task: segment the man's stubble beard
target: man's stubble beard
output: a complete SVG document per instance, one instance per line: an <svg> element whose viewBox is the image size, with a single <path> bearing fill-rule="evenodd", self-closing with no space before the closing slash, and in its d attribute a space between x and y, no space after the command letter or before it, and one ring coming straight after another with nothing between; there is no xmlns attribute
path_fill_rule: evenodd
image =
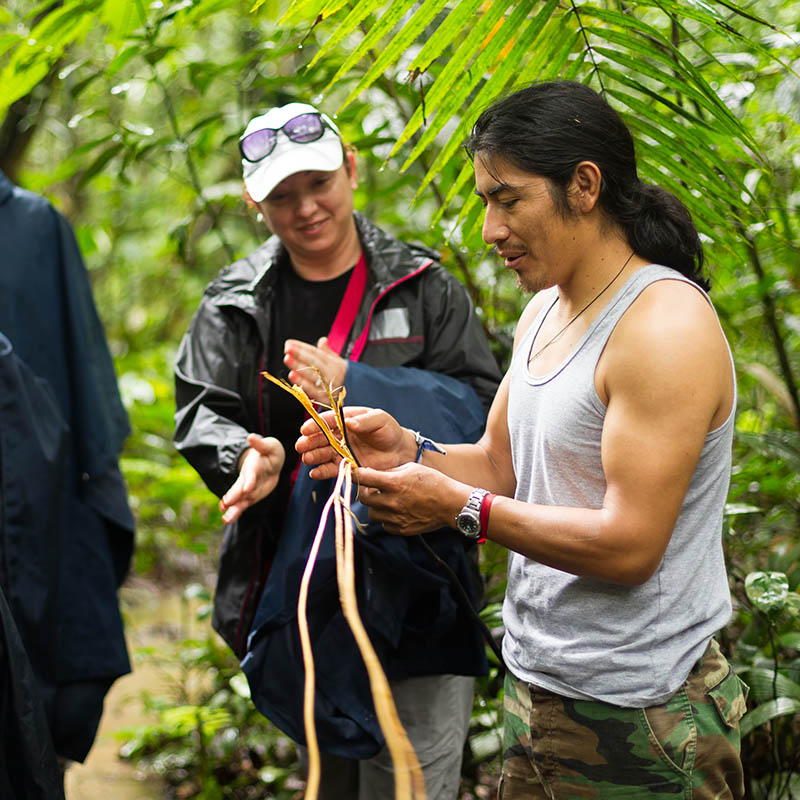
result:
<svg viewBox="0 0 800 800"><path fill-rule="evenodd" d="M518 288L525 293L533 295L554 285L552 281L549 281L545 278L541 276L536 276L532 278L525 278L520 274L516 275Z"/></svg>

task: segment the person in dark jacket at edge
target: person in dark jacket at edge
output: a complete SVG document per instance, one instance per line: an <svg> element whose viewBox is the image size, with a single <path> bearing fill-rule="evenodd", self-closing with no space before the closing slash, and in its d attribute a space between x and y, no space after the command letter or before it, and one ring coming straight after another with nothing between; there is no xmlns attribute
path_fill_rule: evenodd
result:
<svg viewBox="0 0 800 800"><path fill-rule="evenodd" d="M134 524L118 459L129 428L105 334L95 306L86 268L69 222L45 199L15 186L0 172L0 326L7 352L0 380L0 434L3 444L0 481L0 582L36 676L55 750L64 769L72 761L84 762L94 741L106 694L115 679L131 671L117 593L127 572L133 548ZM47 414L37 415L38 427L53 431L43 449L50 454L49 474L32 463L35 441L19 442L22 421L29 413L10 365L12 356L52 398Z"/></svg>
<svg viewBox="0 0 800 800"><path fill-rule="evenodd" d="M10 565L15 567L15 578L26 580L26 570L40 568L42 559L35 556L40 550L54 551L58 546L59 492L65 452L66 428L49 384L32 373L15 354L10 341L0 332L0 536L2 540L0 547L0 798L11 800L64 800L63 778L56 755L41 692L27 651L20 636L17 621L29 628L37 628L46 641L50 619L54 619L52 602L17 610L16 619L5 597ZM12 498L6 510L6 498L24 497L28 485L36 485L38 493L53 500L23 510L24 520ZM20 546L9 556L5 541L16 532L20 537ZM13 554L27 545L33 548L15 563ZM31 654L42 657L38 649ZM30 619L37 611L41 616Z"/></svg>
<svg viewBox="0 0 800 800"><path fill-rule="evenodd" d="M239 141L247 194L273 235L250 255L228 266L208 285L176 360L176 445L219 499L226 528L220 555L213 626L242 660L256 707L302 746L306 742L302 719L303 667L295 614L299 582L323 506L333 487L311 481L293 449L305 413L295 399L262 377L263 370L301 386L314 402L326 402L325 384L346 388L347 403L387 402L402 417L426 418L426 432L459 430L473 442L482 434L486 412L500 380L499 370L464 287L438 261L436 252L397 241L354 210L356 160L331 119L306 103L289 103L251 119ZM398 712L421 763L429 799L455 798L474 694L474 678L488 669L481 635L447 575L419 543L386 536L356 501L353 508L369 530L355 538L360 612L389 679ZM316 726L323 757L320 798L390 798L394 793L391 760L376 720L363 663L338 605L332 535L328 530L317 560L308 603L317 680ZM430 536L429 545L458 577L473 607L481 606L483 591L475 544L449 529Z"/></svg>

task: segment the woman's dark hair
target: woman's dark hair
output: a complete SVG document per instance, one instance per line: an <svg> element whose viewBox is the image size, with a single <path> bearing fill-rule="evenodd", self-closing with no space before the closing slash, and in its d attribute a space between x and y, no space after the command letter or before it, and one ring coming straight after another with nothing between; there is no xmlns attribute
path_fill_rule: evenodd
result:
<svg viewBox="0 0 800 800"><path fill-rule="evenodd" d="M607 217L620 225L635 252L653 262L672 267L705 289L709 286L702 272L704 257L701 242L688 210L678 198L661 187L642 183L638 178L634 145L630 132L615 110L592 89L580 83L560 81L535 84L509 95L484 111L475 124L467 144L469 157L479 156L488 164L499 157L518 168L548 179L556 206L565 217L569 214L567 190L576 166L584 160L595 163L603 175L598 204Z"/></svg>

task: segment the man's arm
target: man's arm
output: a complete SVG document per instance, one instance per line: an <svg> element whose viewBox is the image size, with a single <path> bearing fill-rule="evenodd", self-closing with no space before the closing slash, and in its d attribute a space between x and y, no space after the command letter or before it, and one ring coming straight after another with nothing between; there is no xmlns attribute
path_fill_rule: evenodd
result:
<svg viewBox="0 0 800 800"><path fill-rule="evenodd" d="M707 433L720 425L730 413L733 400L733 379L728 349L712 309L700 293L686 284L664 280L647 289L626 313L609 342L596 371L595 381L599 396L608 405L602 436L602 461L607 488L601 509L540 506L502 497L494 500L487 537L541 563L572 573L632 586L646 581L656 569L667 546ZM481 483L493 472L484 471L489 459L463 461L461 448L453 447L446 456L425 455L425 464L438 467L449 461L451 450L459 469L447 467L449 477L410 463L389 472L358 471L365 501L389 531L408 535L452 523L474 485L497 490L499 484ZM497 436L497 418L489 438Z"/></svg>
<svg viewBox="0 0 800 800"><path fill-rule="evenodd" d="M480 485L498 494L513 495L516 484L511 461L511 451L507 425L508 381L507 375L500 384L490 408L484 434L476 444L446 444L447 456L424 450L420 462L461 483L468 497L471 486ZM401 427L393 417L381 409L350 406L344 410L349 438L360 464L378 470L387 470L415 461L418 448L413 430ZM297 446L304 463L313 468L310 474L313 479L335 478L339 459L313 421L309 420L303 424ZM540 309L543 300L538 296L531 300L520 319L515 336L515 348ZM332 414L326 414L326 421L336 431L335 420ZM445 524L453 524L450 518Z"/></svg>

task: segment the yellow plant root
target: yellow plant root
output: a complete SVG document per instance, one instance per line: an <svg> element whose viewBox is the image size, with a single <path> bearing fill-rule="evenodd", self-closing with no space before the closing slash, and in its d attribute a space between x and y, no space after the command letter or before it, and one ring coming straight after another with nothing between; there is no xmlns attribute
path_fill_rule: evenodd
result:
<svg viewBox="0 0 800 800"><path fill-rule="evenodd" d="M328 516L336 494L334 492L325 504L321 518L307 561L301 581L298 599L298 623L304 667L304 692L303 713L308 755L308 772L305 800L317 800L321 774L320 756L314 716L315 682L315 671L307 618L307 600L310 581L324 533Z"/></svg>
<svg viewBox="0 0 800 800"><path fill-rule="evenodd" d="M309 759L309 765L305 800L317 800L320 782L320 758L314 716L315 674L307 618L307 601L309 584L331 508L334 512L337 579L342 610L358 646L367 669L377 717L393 762L395 781L395 800L425 800L426 796L421 768L407 735L399 719L388 682L359 614L356 600L353 549L353 516L349 506L352 493L352 470L357 464L343 435L340 441L321 417L302 388L291 385L264 372L265 377L294 396L317 423L330 444L342 458L334 490L324 507L302 578L298 599L298 620L305 673L304 698L304 722ZM345 393L343 386L336 399L331 384L326 384L330 405L336 416L340 431L344 432L342 405Z"/></svg>
<svg viewBox="0 0 800 800"><path fill-rule="evenodd" d="M340 464L339 477L344 476L344 492L337 491L341 481L337 480L334 504L337 568L337 578L342 609L356 641L367 669L377 717L393 762L395 781L395 800L425 800L426 796L422 771L415 753L397 713L388 682L359 614L356 600L353 549L353 525L349 507L352 487L352 466L343 460Z"/></svg>
<svg viewBox="0 0 800 800"><path fill-rule="evenodd" d="M337 454L355 466L355 459L346 444L343 437L340 442L333 433L328 425L315 408L313 403L302 387L290 384L284 380L276 378L267 372L262 372L262 375L276 385L293 395L315 421ZM344 422L342 417L341 406L345 396L345 390L343 386L339 391L338 398L334 398L332 385L325 384L331 407L336 415L337 422L340 426L340 431L344 431Z"/></svg>

